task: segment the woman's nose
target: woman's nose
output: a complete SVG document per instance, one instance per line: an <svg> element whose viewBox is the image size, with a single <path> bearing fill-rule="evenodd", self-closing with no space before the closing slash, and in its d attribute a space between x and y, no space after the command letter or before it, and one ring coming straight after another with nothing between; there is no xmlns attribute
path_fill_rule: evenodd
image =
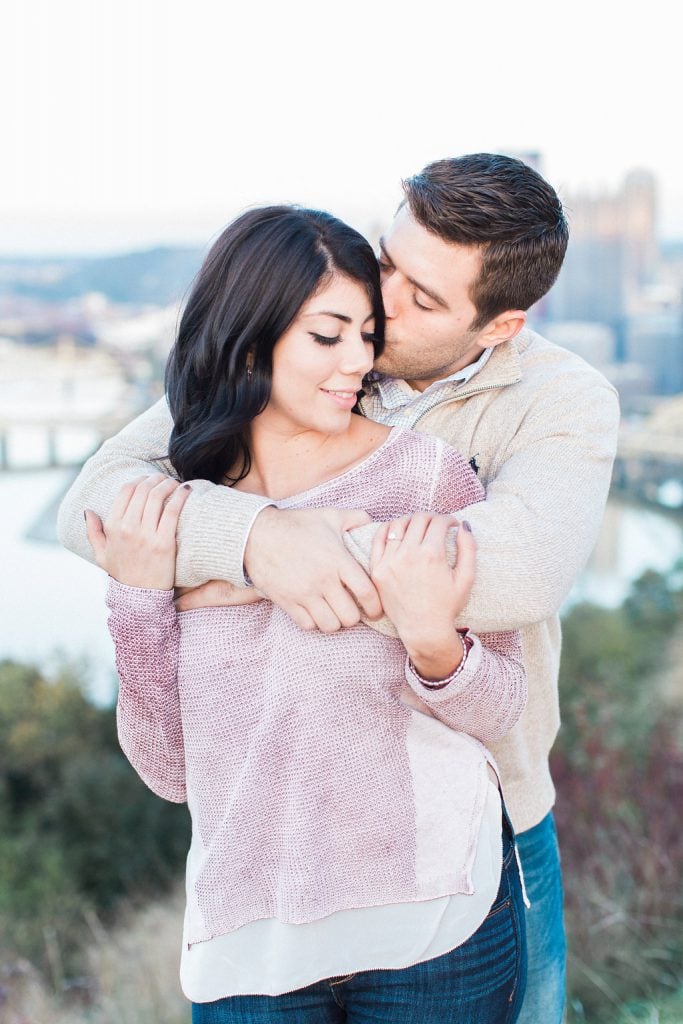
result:
<svg viewBox="0 0 683 1024"><path fill-rule="evenodd" d="M350 343L344 354L343 360L340 368L347 374L365 374L372 368L374 356L373 346L365 342L361 335Z"/></svg>

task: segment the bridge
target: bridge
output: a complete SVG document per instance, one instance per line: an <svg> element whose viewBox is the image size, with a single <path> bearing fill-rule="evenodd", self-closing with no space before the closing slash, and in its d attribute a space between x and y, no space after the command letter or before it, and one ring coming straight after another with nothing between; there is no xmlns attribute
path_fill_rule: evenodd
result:
<svg viewBox="0 0 683 1024"><path fill-rule="evenodd" d="M0 417L0 471L77 467L108 438L115 434L135 416L136 412L127 407L118 411L92 416L75 415L43 416L37 413L10 420ZM16 437L30 434L32 454L28 459L15 451L18 446Z"/></svg>
<svg viewBox="0 0 683 1024"><path fill-rule="evenodd" d="M678 397L668 401L644 423L636 427L626 424L622 427L613 477L614 485L649 501L661 502L659 491L662 486L673 484L675 490L683 490L683 399Z"/></svg>

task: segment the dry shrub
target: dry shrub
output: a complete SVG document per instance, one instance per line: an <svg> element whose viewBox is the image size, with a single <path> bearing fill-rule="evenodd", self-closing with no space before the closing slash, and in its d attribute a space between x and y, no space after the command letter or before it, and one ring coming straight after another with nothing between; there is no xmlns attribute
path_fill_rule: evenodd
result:
<svg viewBox="0 0 683 1024"><path fill-rule="evenodd" d="M553 758L553 772L559 793L556 814L562 852L569 948L569 991L589 1019L616 1020L616 1008L626 1002L675 992L683 987L683 834L678 813L683 806L683 755L676 733L676 723L663 718L649 731L650 747L642 759L634 757L628 747L606 747L598 730L587 737L582 745L586 759L582 768L561 749Z"/></svg>
<svg viewBox="0 0 683 1024"><path fill-rule="evenodd" d="M166 902L156 902L140 910L129 909L121 915L120 922L114 930L105 930L94 915L89 916L90 935L85 958L87 973L80 977L69 979L57 996L27 961L18 961L0 971L0 1019L3 1024L186 1024L190 1017L190 1007L180 991L178 979L183 898L181 892Z"/></svg>

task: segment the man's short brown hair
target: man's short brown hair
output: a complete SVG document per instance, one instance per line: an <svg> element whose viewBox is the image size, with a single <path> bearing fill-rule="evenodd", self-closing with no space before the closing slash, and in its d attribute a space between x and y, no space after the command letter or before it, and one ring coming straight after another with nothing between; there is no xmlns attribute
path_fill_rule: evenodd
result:
<svg viewBox="0 0 683 1024"><path fill-rule="evenodd" d="M521 160L501 155L483 153L436 161L403 182L406 201L413 216L425 228L445 241L480 248L482 255L482 266L470 297L478 312L471 329L478 330L502 312L512 309L527 310L550 289L560 271L568 241L568 226L559 197L543 177Z"/></svg>

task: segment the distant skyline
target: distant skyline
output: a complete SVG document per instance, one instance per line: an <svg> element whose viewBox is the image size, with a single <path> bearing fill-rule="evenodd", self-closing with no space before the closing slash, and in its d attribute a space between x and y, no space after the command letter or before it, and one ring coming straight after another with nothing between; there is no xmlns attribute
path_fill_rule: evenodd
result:
<svg viewBox="0 0 683 1024"><path fill-rule="evenodd" d="M398 2L349 0L334 9L305 0L219 7L206 0L12 0L0 12L4 51L0 74L2 160L0 164L0 253L113 252L159 244L206 244L238 210L255 203L293 201L328 208L365 230L388 221L400 196L400 179L436 157L474 151L541 151L544 173L563 196L581 190L616 189L629 169L644 168L656 175L659 191L659 237L683 239L683 194L677 101L680 92L679 37L674 8L664 0L654 0L632 14L614 0L597 4L579 0L552 13L541 0L523 0L513 7L497 0L476 11L425 0L416 7Z"/></svg>

